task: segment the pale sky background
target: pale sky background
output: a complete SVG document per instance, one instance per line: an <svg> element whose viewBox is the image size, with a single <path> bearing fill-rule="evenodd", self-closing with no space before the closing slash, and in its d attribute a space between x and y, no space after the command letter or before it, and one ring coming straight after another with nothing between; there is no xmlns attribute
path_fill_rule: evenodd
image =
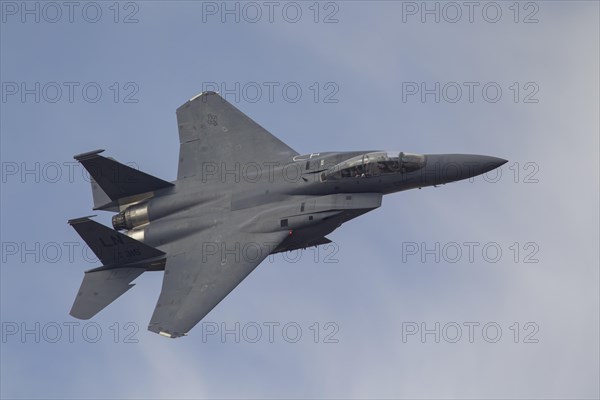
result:
<svg viewBox="0 0 600 400"><path fill-rule="evenodd" d="M341 398L599 398L599 3L595 1L545 1L519 4L516 23L514 2L498 2L502 15L495 24L481 16L486 2L479 3L470 23L466 6L456 24L447 22L455 12L440 2L441 21L402 13L418 3L365 1L318 3L317 24L314 2L278 3L270 23L267 7L259 1L263 16L253 24L254 11L240 2L241 21L202 13L222 3L143 1L121 4L116 24L113 2L97 2L102 14L97 24L84 20L95 15L88 3L78 3L71 23L65 7L60 17L40 3L29 2L27 7L40 7L40 22L22 12L22 2L2 2L1 45L1 284L0 394L2 398ZM86 269L100 265L83 257L79 236L65 223L68 219L93 214L90 189L78 166L69 180L72 155L103 147L107 154L163 179L175 180L178 152L175 109L211 82L227 85L274 82L279 85L272 103L265 92L256 102L242 93L235 105L300 153L381 148L424 153L477 153L509 159L496 183L490 177L386 196L381 208L346 224L330 236L337 246L301 253L298 263L279 255L264 263L228 297L186 337L171 341L146 330L161 287L162 273L145 273L131 290L92 320L103 334L95 344L82 337L84 323L67 315ZM472 103L464 96L455 103L411 96L403 103L403 82L478 83ZM203 337L203 328L225 325L231 329L236 325L264 327L257 343L216 335ZM411 323L428 328L462 326L463 337L451 344L452 329L436 344L434 335L402 337ZM435 262L434 255L405 253L412 242L430 249L458 244L464 252L453 264L453 252ZM502 88L502 97L494 104L483 99L480 88L490 81ZM287 343L280 328L288 322L303 329L298 343ZM291 82L302 88L302 96L295 104L282 97L281 88ZM102 88L102 97L94 104L83 97L81 88L90 82ZM495 344L485 340L481 329L486 323L501 327L502 335ZM486 244L501 248L502 256L493 264L480 251ZM281 17L285 5L290 20L296 3L303 13L295 24ZM133 336L137 343L125 343L126 323L140 328ZM40 82L40 102L33 93L21 98L21 85L33 89ZM465 323L479 323L471 344ZM330 321L337 343L324 343ZM278 323L272 344L268 339L268 322ZM77 82L72 103L64 82ZM465 242L478 242L472 263ZM100 212L96 220L109 225L111 213ZM66 324L78 322L72 344ZM124 103L124 96L135 90L136 103ZM78 243L72 260L67 252L70 242ZM534 103L525 103L525 96L535 90ZM319 339L314 343L314 323L319 323ZM56 85L64 90L54 103ZM121 22L130 13L137 23ZM487 8L486 18L493 18L495 9ZM315 103L314 82L321 88ZM335 104L323 101L332 92ZM57 325L62 335L53 344Z"/></svg>

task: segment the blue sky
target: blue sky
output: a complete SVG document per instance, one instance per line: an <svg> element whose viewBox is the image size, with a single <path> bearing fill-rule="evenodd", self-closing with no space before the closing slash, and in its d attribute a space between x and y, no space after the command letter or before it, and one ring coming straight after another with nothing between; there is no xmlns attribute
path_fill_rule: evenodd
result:
<svg viewBox="0 0 600 400"><path fill-rule="evenodd" d="M265 3L227 3L228 9L239 10L221 20L222 2L120 2L117 16L112 2L77 3L70 22L68 10L29 1L33 14L24 13L22 2L2 2L0 41L2 95L0 121L2 161L0 307L2 324L0 393L3 398L248 398L348 397L435 398L599 398L599 212L598 207L599 3L583 2L478 3L469 22L469 9L460 5L461 18L448 3L426 3L440 15L423 13L421 2L277 2L271 23ZM424 153L478 153L508 158L501 175L387 196L381 208L346 224L330 236L336 246L300 253L298 261L279 255L265 262L184 339L168 340L145 330L160 290L162 273L147 273L137 279L137 286L94 318L90 326L67 315L85 270L99 265L83 251L80 239L65 221L92 213L89 184L71 156L102 147L107 154L166 180L175 179L178 150L175 108L215 82L235 105L300 153L381 148ZM439 83L439 97L406 93L411 85L433 89ZM213 327L234 330L239 322L241 338L208 334ZM439 337L406 334L412 326L435 331L439 322ZM292 331L283 332L284 325L303 332L294 344ZM254 343L249 339L258 324L263 335ZM96 219L108 225L111 214L102 212ZM463 335L454 343L454 327L459 326ZM273 341L268 340L268 326L274 326ZM262 16L251 23L257 6ZM272 102L266 90L274 86ZM302 90L296 102L292 90ZM496 327L502 335L494 342ZM458 86L463 95L455 101Z"/></svg>

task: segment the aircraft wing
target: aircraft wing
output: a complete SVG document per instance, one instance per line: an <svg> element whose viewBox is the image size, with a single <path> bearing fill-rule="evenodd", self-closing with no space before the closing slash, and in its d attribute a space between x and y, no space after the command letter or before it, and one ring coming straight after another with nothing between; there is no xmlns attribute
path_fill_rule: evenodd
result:
<svg viewBox="0 0 600 400"><path fill-rule="evenodd" d="M264 162L274 163L286 161L298 153L266 130L216 93L212 92L203 92L178 108L176 112L180 139L180 152L178 172L178 179L183 179L197 175L202 171L203 163L212 163L218 167L225 167L230 170L237 165L243 167L249 163L256 163L262 168Z"/></svg>
<svg viewBox="0 0 600 400"><path fill-rule="evenodd" d="M175 243L167 258L161 293L148 328L151 331L173 338L185 335L267 257L288 235L287 231L272 233L246 233L232 230L228 235L218 227L209 231L205 231Z"/></svg>

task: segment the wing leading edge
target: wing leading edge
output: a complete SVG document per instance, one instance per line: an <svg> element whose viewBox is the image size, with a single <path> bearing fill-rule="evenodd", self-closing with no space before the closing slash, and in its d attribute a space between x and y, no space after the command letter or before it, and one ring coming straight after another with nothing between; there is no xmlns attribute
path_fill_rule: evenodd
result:
<svg viewBox="0 0 600 400"><path fill-rule="evenodd" d="M203 163L225 163L229 169L236 164L258 163L267 162L274 163L281 162L299 154L220 96L214 92L204 92L190 100L178 108L176 112L180 139L180 152L178 172L178 180L194 176L200 171Z"/></svg>

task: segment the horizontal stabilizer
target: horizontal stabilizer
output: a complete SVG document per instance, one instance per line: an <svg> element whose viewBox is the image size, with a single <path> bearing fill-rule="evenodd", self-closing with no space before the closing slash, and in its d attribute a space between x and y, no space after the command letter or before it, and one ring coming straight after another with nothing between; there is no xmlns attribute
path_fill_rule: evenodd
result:
<svg viewBox="0 0 600 400"><path fill-rule="evenodd" d="M92 317L134 286L131 282L144 272L145 268L114 268L103 270L86 272L82 283L70 313L74 317L80 319L88 319Z"/></svg>
<svg viewBox="0 0 600 400"><path fill-rule="evenodd" d="M153 247L147 245L115 230L107 227L86 217L68 221L101 261L105 265L109 266L116 265L126 265L139 263L151 259L163 257L165 253Z"/></svg>
<svg viewBox="0 0 600 400"><path fill-rule="evenodd" d="M99 154L105 150L97 150L73 156L75 159L80 162L89 173L92 179L92 188L94 195L94 203L95 209L103 209L111 205L118 204L117 200L147 193L155 192L155 191L173 186L173 184L118 162L113 159L104 157ZM98 204L107 200L111 201L111 203L103 204ZM99 193L100 188L103 193Z"/></svg>

